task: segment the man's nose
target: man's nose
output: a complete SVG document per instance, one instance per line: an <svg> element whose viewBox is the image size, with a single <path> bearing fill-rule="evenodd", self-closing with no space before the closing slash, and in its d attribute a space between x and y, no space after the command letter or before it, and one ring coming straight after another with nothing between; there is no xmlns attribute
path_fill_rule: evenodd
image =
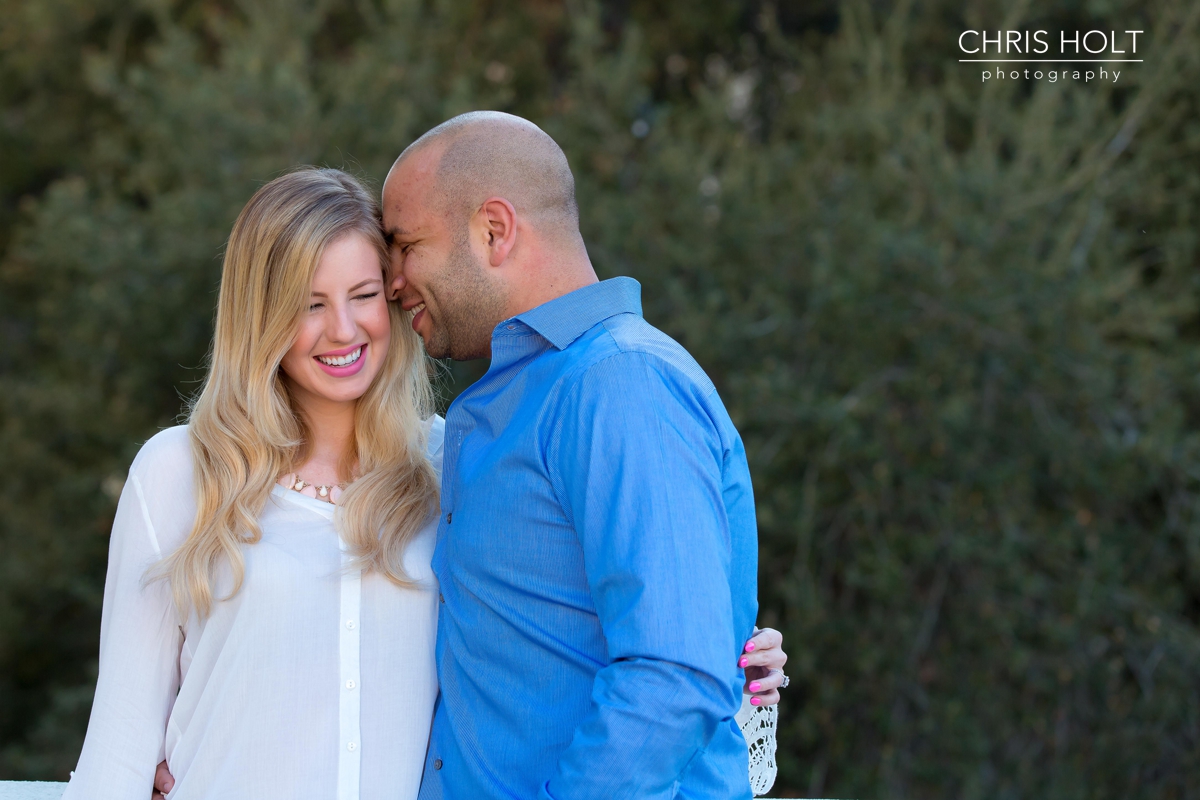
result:
<svg viewBox="0 0 1200 800"><path fill-rule="evenodd" d="M394 301L399 299L400 294L406 285L402 270L396 265L392 266L388 288L388 299Z"/></svg>

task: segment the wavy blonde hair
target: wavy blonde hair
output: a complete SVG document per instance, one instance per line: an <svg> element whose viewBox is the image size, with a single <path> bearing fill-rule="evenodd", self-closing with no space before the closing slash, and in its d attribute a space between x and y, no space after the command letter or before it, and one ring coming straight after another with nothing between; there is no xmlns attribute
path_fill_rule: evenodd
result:
<svg viewBox="0 0 1200 800"><path fill-rule="evenodd" d="M197 506L196 521L184 544L161 565L161 575L168 578L182 616L192 607L203 619L214 602L215 571L222 560L228 563L234 580L230 598L241 589L245 568L241 547L261 540L258 518L277 480L307 460L309 437L303 417L298 412L279 364L296 339L301 316L309 306L313 278L326 247L343 236L360 235L377 247L382 271L387 258L377 203L354 177L335 169L305 169L282 176L259 189L237 217L225 253L208 375L188 414ZM426 455L425 420L434 410L428 358L398 305L390 302L391 335L388 352L379 374L356 404L354 438L341 464L358 475L340 498L334 524L364 569L376 570L398 585L412 585L402 566L406 546L428 519L436 504L437 479Z"/></svg>

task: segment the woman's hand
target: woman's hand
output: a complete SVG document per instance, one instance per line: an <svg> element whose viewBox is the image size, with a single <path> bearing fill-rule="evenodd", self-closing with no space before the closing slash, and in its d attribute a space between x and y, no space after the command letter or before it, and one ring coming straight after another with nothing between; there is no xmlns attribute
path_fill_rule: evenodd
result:
<svg viewBox="0 0 1200 800"><path fill-rule="evenodd" d="M750 703L756 706L777 704L780 699L779 689L786 679L782 669L787 660L787 655L782 649L782 633L768 627L756 631L755 635L745 644L744 651L738 662L740 667L744 668L746 677L744 693L752 695Z"/></svg>
<svg viewBox="0 0 1200 800"><path fill-rule="evenodd" d="M168 769L166 761L162 761L158 766L155 773L154 790L152 796L152 800L163 800L164 796L171 791L174 785L174 779Z"/></svg>

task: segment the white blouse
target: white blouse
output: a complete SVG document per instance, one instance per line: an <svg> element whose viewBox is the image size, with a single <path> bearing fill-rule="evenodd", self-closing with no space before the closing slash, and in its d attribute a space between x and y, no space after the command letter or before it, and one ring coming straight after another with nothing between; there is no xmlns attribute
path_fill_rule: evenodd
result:
<svg viewBox="0 0 1200 800"><path fill-rule="evenodd" d="M416 798L419 789L437 686L434 660L438 591L430 566L437 521L433 520L409 546L404 567L420 588L402 589L377 574L346 570L348 558L332 523L334 506L276 485L260 518L262 540L243 548L247 572L239 594L215 603L208 619L180 622L166 581L144 582L145 571L183 543L195 519L190 444L186 426L163 430L144 445L131 467L115 516L104 595L98 682L85 743L63 800L149 800L156 766L165 758L176 781L169 800L276 797L289 799ZM436 416L431 421L429 456L440 473L444 422ZM215 586L225 598L231 581L226 571Z"/></svg>

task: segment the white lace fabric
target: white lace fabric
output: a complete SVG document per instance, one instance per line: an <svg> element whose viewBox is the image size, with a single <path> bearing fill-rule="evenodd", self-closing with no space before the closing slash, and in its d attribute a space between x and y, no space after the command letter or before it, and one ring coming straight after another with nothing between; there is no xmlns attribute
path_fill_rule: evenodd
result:
<svg viewBox="0 0 1200 800"><path fill-rule="evenodd" d="M750 695L744 695L742 706L735 718L741 729L748 748L749 764L749 780L753 794L757 797L764 796L772 787L777 774L777 767L775 759L777 745L776 736L778 713L777 706L755 706L750 704Z"/></svg>

